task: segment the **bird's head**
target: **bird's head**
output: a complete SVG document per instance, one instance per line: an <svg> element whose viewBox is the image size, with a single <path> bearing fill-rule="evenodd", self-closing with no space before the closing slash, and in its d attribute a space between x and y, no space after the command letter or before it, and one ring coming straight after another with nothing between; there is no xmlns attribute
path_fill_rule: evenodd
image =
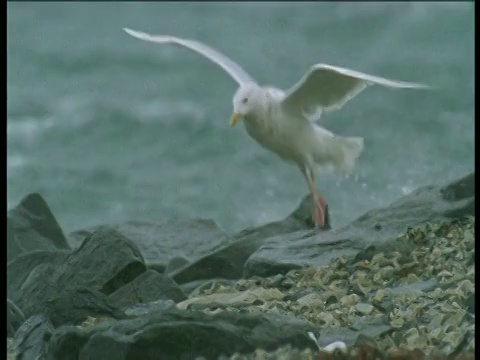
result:
<svg viewBox="0 0 480 360"><path fill-rule="evenodd" d="M233 128L239 120L251 114L258 108L260 96L260 88L255 84L244 84L239 87L235 94L233 98L233 111L232 115L230 119L230 124Z"/></svg>

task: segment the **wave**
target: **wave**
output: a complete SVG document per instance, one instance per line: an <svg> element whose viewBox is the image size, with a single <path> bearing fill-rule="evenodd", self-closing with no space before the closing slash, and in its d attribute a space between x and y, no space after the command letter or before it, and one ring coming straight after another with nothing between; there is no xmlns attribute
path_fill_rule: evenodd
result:
<svg viewBox="0 0 480 360"><path fill-rule="evenodd" d="M38 135L48 130L54 126L55 122L53 118L49 118L43 119L39 118L27 117L28 118L12 119L7 120L7 138L9 139L16 138L29 139Z"/></svg>

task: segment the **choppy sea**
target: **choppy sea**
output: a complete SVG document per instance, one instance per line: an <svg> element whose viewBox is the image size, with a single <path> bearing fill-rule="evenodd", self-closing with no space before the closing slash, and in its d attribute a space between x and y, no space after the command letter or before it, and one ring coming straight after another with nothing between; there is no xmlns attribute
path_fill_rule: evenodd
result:
<svg viewBox="0 0 480 360"><path fill-rule="evenodd" d="M317 186L329 202L333 227L341 226L373 208L381 207L420 186L441 183L465 174L474 168L474 2L275 3L271 2L154 3L116 2L11 2L7 3L7 206L11 208L26 194L37 191L45 197L65 232L98 224L134 220L155 221L166 218L208 217L229 232L283 218L295 209L307 190L299 171L258 146L241 127L230 129L231 98L237 86L222 70L196 54L171 46L158 46L138 41L123 33L122 27L201 40L225 53L240 64L261 83L287 89L299 79L309 66L319 62L346 67L384 77L430 84L433 91L388 90L371 86L339 111L325 114L320 125L340 135L365 137L365 150L350 177L339 174L319 175Z"/></svg>

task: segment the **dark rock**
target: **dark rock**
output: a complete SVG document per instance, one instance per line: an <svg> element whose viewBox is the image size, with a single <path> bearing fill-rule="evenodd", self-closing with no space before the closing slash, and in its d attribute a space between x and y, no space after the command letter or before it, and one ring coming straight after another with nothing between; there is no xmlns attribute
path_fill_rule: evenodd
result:
<svg viewBox="0 0 480 360"><path fill-rule="evenodd" d="M472 293L464 300L464 304L468 312L475 315L475 295L476 294Z"/></svg>
<svg viewBox="0 0 480 360"><path fill-rule="evenodd" d="M7 336L9 337L13 337L17 329L24 323L25 319L25 317L23 313L12 301L7 298Z"/></svg>
<svg viewBox="0 0 480 360"><path fill-rule="evenodd" d="M8 265L17 270L22 263L33 265L38 263L30 272L26 278L22 275L15 279L15 288L10 289L9 294L18 307L28 316L33 315L37 311L43 310L51 314L59 313L58 318L52 315L52 319L56 325L66 321L70 322L75 321L88 314L88 310L102 314L109 314L115 316L115 308L109 304L104 295L109 295L145 272L146 268L139 250L131 241L112 229L104 227L85 240L79 248L65 256L65 254L56 255L54 262L41 262L50 256L46 253L26 254ZM69 306L78 308L72 315L67 314ZM101 297L97 292L103 293ZM79 288L85 289L80 292Z"/></svg>
<svg viewBox="0 0 480 360"><path fill-rule="evenodd" d="M9 295L11 298L27 316L35 315L32 313L28 313L26 310L34 305L55 297L58 293L60 289L56 284L54 279L57 275L55 266L51 264L41 264L33 269L22 285Z"/></svg>
<svg viewBox="0 0 480 360"><path fill-rule="evenodd" d="M34 251L24 254L18 256L7 264L7 296L16 299L18 295L17 292L22 286L29 276L33 269L42 264L49 264L54 267L61 266L70 252L68 251L53 251L37 250L39 251Z"/></svg>
<svg viewBox="0 0 480 360"><path fill-rule="evenodd" d="M191 259L195 260L215 250L222 244L228 241L228 237L212 220L204 219L189 219L185 220L170 220L154 224L145 222L131 221L124 223L110 226L138 246L144 258L147 265L154 264L157 266L161 264L165 266L175 257L183 258L187 262ZM73 247L78 247L84 239L104 225L89 229L77 231L69 234L68 239ZM175 262L169 266L175 268Z"/></svg>
<svg viewBox="0 0 480 360"><path fill-rule="evenodd" d="M234 242L217 251L198 260L192 264L174 271L170 274L177 283L181 284L197 280L208 279L219 277L223 277L229 279L237 279L241 277L243 272L243 265L247 258L263 243L263 237L255 237L253 236L248 238Z"/></svg>
<svg viewBox="0 0 480 360"><path fill-rule="evenodd" d="M109 298L104 294L98 291L94 291L87 288L67 288L61 290L53 297L46 300L29 305L25 308L25 312L29 314L36 314L41 313L47 315L55 327L65 324L79 324L85 320L88 316L95 317L109 317L117 319L125 318L125 314L120 309L110 302Z"/></svg>
<svg viewBox="0 0 480 360"><path fill-rule="evenodd" d="M99 324L85 329L69 326L65 326L56 330L51 339L50 348L55 358L68 359L86 358L97 359L108 354L107 350L111 348L116 359L190 359L202 356L208 359L213 359L238 353L247 353L259 348L270 351L289 344L294 348L303 349L307 348L316 349L316 345L308 336L308 332L317 333L319 328L291 316L261 313L253 314L241 314L233 312L225 312L215 315L208 315L200 311L181 311L172 307L165 310L152 313L130 320L122 320L113 324ZM318 343L324 346L334 341L343 341L348 346L352 345L361 333L374 339L392 329L382 319L370 317L362 319L349 328L322 328Z"/></svg>
<svg viewBox="0 0 480 360"><path fill-rule="evenodd" d="M7 263L20 254L35 250L45 250L70 249L65 237L59 225L43 197L37 193L32 193L23 198L17 206L7 212Z"/></svg>
<svg viewBox="0 0 480 360"><path fill-rule="evenodd" d="M88 341L79 352L78 359L127 359L129 344L123 342L119 342L112 337L104 333L95 333L90 337Z"/></svg>
<svg viewBox="0 0 480 360"><path fill-rule="evenodd" d="M186 296L175 282L169 277L154 270L148 270L137 277L132 281L117 290L109 296L110 300L118 307L123 307L141 303L145 303L157 300L166 300L170 299L176 302L182 301L186 299Z"/></svg>
<svg viewBox="0 0 480 360"><path fill-rule="evenodd" d="M112 353L116 359L190 359L199 356L214 359L221 355L252 351L257 347L269 350L288 344L299 348L314 347L314 343L308 338L307 332L313 330L313 326L294 318L279 315L223 313L216 315L207 315L202 312L188 311L184 312L171 308L165 311L149 314L135 319L118 321L115 325L99 324L86 329L81 329L71 326L64 326L56 330L51 339L50 348L54 358L63 359L92 358L90 359L111 358Z"/></svg>
<svg viewBox="0 0 480 360"><path fill-rule="evenodd" d="M164 264L148 264L147 267L147 269L151 269L156 271L160 273L165 273L167 268L168 267Z"/></svg>
<svg viewBox="0 0 480 360"><path fill-rule="evenodd" d="M290 220L284 225L288 225L293 229L298 229L315 228L312 219L312 200L311 193L302 199L299 205L283 222L286 220ZM325 224L320 230L327 230L331 229L331 220L328 203L325 208ZM300 227L297 226L300 225Z"/></svg>
<svg viewBox="0 0 480 360"><path fill-rule="evenodd" d="M311 228L311 212L307 211L311 205L305 200L300 204L299 208L283 221L270 223L260 227L246 229L234 235L228 243L216 249L212 249L211 253L198 260L193 263L172 272L171 276L177 283L181 284L197 280L221 277L228 279L237 279L242 277L243 273L243 266L248 257L260 247L270 237L280 234L286 234L297 231L301 229L307 229Z"/></svg>
<svg viewBox="0 0 480 360"><path fill-rule="evenodd" d="M181 256L178 256L171 258L167 265L165 271L167 273L171 273L175 270L187 266L190 262L191 261L186 258Z"/></svg>
<svg viewBox="0 0 480 360"><path fill-rule="evenodd" d="M313 232L301 231L285 233L256 243L260 246L246 261L244 276L248 277L256 275L267 277L293 269L306 266L320 266L342 256L354 256L371 246L370 253L374 254L383 246L391 250L414 246L410 241L396 241L397 237L406 231L408 227L416 226L424 223L445 220L452 217L459 218L468 215L474 215L474 185L470 184L475 176L471 174L444 187L436 186L423 187L399 199L386 208L371 210L350 224L340 229L326 232ZM449 201L444 199L444 192L462 195L449 196ZM362 256L368 255L362 252Z"/></svg>
<svg viewBox="0 0 480 360"><path fill-rule="evenodd" d="M88 229L83 229L74 231L67 235L67 240L70 245L73 249L80 247L83 241L90 236L97 230L103 226L105 225L97 225L99 226L95 226Z"/></svg>
<svg viewBox="0 0 480 360"><path fill-rule="evenodd" d="M303 198L300 205L294 213L298 220L303 222L310 228L315 228L315 224L313 223L312 216L312 208L311 206L312 202L312 198L311 193ZM331 222L331 218L328 203L325 206L325 221L324 225L316 228L316 230L323 231L327 231L332 229Z"/></svg>
<svg viewBox="0 0 480 360"><path fill-rule="evenodd" d="M448 201L456 201L460 200L474 196L475 190L475 173L470 173L464 177L453 182L441 189L441 191L443 194L443 198Z"/></svg>
<svg viewBox="0 0 480 360"><path fill-rule="evenodd" d="M95 232L83 242L81 246L70 254L65 262L66 267L71 270L69 275L66 270L61 278L66 283L75 284L78 286L87 286L92 289L100 291L108 295L129 282L146 270L143 258L137 246L129 239L110 227L105 226Z"/></svg>
<svg viewBox="0 0 480 360"><path fill-rule="evenodd" d="M46 359L48 351L48 342L54 329L48 318L44 314L39 314L31 317L24 322L17 331L13 340L8 349L8 354L17 359Z"/></svg>

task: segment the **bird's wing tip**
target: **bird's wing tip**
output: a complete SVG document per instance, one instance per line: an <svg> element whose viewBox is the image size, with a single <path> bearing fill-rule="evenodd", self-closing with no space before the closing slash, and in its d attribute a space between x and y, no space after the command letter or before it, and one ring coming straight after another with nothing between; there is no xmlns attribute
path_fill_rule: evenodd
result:
<svg viewBox="0 0 480 360"><path fill-rule="evenodd" d="M138 37L138 33L134 30L126 27L123 27L122 30L131 36L136 37Z"/></svg>
<svg viewBox="0 0 480 360"><path fill-rule="evenodd" d="M412 89L425 90L433 90L434 88L433 86L425 84L419 83L406 83L405 87L408 88Z"/></svg>
<svg viewBox="0 0 480 360"><path fill-rule="evenodd" d="M151 35L151 34L135 30L125 27L121 28L128 34L131 36L141 40L160 43L174 42L179 39L169 35Z"/></svg>
<svg viewBox="0 0 480 360"><path fill-rule="evenodd" d="M125 27L123 27L122 30L123 30L128 34L134 37L143 39L144 38L148 37L149 35L145 33L138 31Z"/></svg>

